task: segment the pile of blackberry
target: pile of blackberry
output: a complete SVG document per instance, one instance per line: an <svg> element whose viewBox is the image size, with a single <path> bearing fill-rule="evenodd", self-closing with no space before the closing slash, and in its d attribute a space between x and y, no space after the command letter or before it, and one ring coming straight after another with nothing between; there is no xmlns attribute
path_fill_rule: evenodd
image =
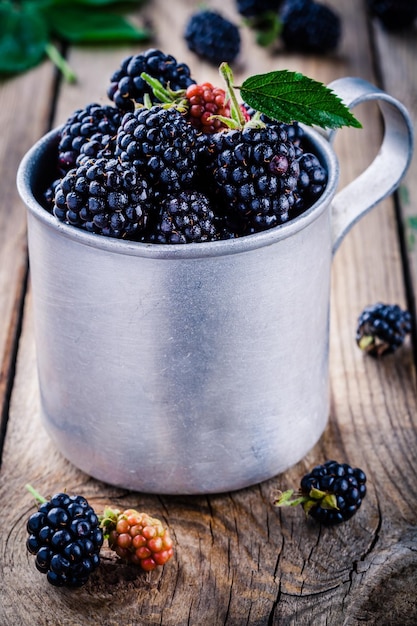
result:
<svg viewBox="0 0 417 626"><path fill-rule="evenodd" d="M198 84L192 78L188 67L160 51L153 49L128 58L111 78L109 93L115 106L92 103L74 113L61 128L56 160L57 175L44 194L44 206L60 221L95 234L148 243L168 244L181 243L199 243L245 236L282 224L309 208L322 193L327 183L327 173L317 157L308 150L301 125L282 124L262 116L258 127L254 127L255 112L240 104L241 127L230 130L224 120L232 118L231 105L224 90L206 82ZM140 77L143 70L158 84L173 101L153 103L149 84ZM221 120L211 119L212 114L221 115Z"/></svg>
<svg viewBox="0 0 417 626"><path fill-rule="evenodd" d="M103 543L103 533L99 525L99 520L93 509L85 498L79 495L70 496L65 493L57 493L49 500L40 505L37 511L30 516L27 522L27 530L29 534L26 544L29 552L36 556L35 563L37 569L47 577L48 582L55 586L80 587L87 582L91 573L95 571L100 562L100 549Z"/></svg>

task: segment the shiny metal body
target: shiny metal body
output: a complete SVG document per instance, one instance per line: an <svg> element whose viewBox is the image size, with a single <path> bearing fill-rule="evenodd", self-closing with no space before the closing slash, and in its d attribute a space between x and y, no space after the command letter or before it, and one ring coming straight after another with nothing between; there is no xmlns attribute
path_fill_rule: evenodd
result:
<svg viewBox="0 0 417 626"><path fill-rule="evenodd" d="M387 129L379 158L380 176L376 184L372 171L335 196L340 169L330 139L306 128L314 150L328 169L329 183L323 196L309 211L283 226L240 239L198 244L174 245L142 244L92 235L58 222L41 207L35 197L58 137L56 129L40 140L23 159L18 175L18 189L28 209L29 248L41 406L45 426L63 454L85 472L108 483L139 491L174 494L212 493L238 489L268 479L298 462L320 438L328 419L328 361L330 272L333 252L352 223L396 187L412 155L412 127L406 111L400 103L360 79L345 78L333 84L350 105L366 99L380 99ZM392 172L392 150L400 170Z"/></svg>

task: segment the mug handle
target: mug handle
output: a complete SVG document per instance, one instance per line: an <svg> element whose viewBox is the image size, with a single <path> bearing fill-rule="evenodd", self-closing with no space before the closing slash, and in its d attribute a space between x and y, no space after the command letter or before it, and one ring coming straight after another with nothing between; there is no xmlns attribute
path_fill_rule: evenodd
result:
<svg viewBox="0 0 417 626"><path fill-rule="evenodd" d="M377 204L397 188L411 161L413 152L413 125L408 111L402 103L367 81L363 79L354 77L343 77L332 82L328 85L342 100L351 109L361 103L369 101L377 101L384 120L384 134L379 152L372 163L354 180L336 194L332 204L332 231L333 253L335 253L344 237L354 224ZM337 129L328 131L326 136L329 142L333 143Z"/></svg>

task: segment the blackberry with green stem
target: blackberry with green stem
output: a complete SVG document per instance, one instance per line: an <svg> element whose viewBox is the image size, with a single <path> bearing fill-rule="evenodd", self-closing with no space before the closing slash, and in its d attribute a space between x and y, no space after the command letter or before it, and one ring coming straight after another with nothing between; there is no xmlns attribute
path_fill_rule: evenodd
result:
<svg viewBox="0 0 417 626"><path fill-rule="evenodd" d="M325 526L333 526L350 520L360 507L367 491L366 483L367 479L365 472L359 468L354 468L346 463L340 463L334 460L330 460L315 467L301 479L299 491L295 494L292 489L279 493L273 505L281 507L302 505L306 514Z"/></svg>
<svg viewBox="0 0 417 626"><path fill-rule="evenodd" d="M375 357L381 357L395 352L403 345L406 335L411 332L411 314L407 311L402 310L399 305L386 304L380 302L365 307L358 319L356 334L356 341L358 345L365 353Z"/></svg>
<svg viewBox="0 0 417 626"><path fill-rule="evenodd" d="M154 104L160 101L154 94L151 87L142 79L142 74L146 73L159 81L164 87L168 87L174 90L183 90L195 82L191 75L189 67L184 63L179 63L176 58L157 49L151 48L144 52L136 55L130 55L123 60L118 70L114 72L110 79L110 84L107 91L108 96L118 108L124 111L134 111L136 104L143 104L146 97L150 99Z"/></svg>
<svg viewBox="0 0 417 626"><path fill-rule="evenodd" d="M91 574L96 570L100 563L100 550L103 543L103 532L100 527L99 520L93 509L85 498L79 495L71 495L61 492L57 493L48 500L44 498L29 485L26 486L39 503L38 510L29 517L27 523L27 530L29 534L26 543L27 550L35 557L35 566L41 573L46 575L48 582L54 586L76 588L86 584Z"/></svg>

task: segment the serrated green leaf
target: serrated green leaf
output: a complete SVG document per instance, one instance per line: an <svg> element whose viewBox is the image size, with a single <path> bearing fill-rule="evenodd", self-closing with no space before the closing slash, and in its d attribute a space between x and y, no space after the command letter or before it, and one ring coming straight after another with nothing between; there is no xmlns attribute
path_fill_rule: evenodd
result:
<svg viewBox="0 0 417 626"><path fill-rule="evenodd" d="M51 31L64 40L73 43L123 42L143 41L149 39L150 35L149 31L140 28L132 24L124 17L119 14L102 10L98 11L93 8L70 6L64 6L51 9L45 15Z"/></svg>
<svg viewBox="0 0 417 626"><path fill-rule="evenodd" d="M43 57L48 39L47 29L41 15L37 11L36 7L27 5L19 7L3 1L0 5L0 73L12 74L24 71L38 64Z"/></svg>
<svg viewBox="0 0 417 626"><path fill-rule="evenodd" d="M280 70L264 74L253 76L245 80L240 88L242 98L250 106L271 118L284 123L290 123L297 121L310 125L314 125L324 128L338 128L343 126L362 127L360 123L352 114L348 108L334 92L322 83L305 76L298 72L291 72L287 70Z"/></svg>

